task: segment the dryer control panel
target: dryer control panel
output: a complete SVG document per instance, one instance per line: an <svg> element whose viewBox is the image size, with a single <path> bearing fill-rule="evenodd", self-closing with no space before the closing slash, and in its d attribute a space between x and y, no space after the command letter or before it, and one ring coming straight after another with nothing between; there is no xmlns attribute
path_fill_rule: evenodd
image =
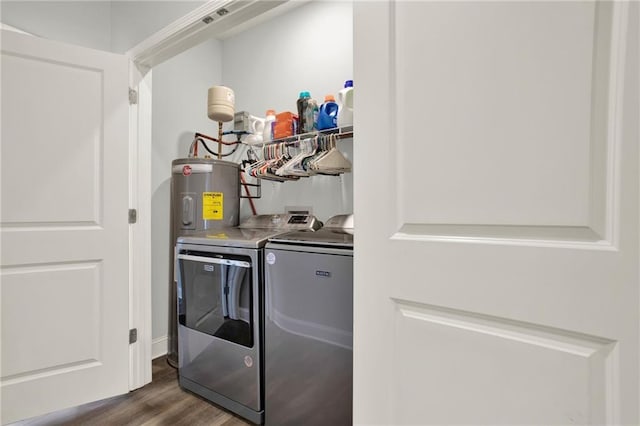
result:
<svg viewBox="0 0 640 426"><path fill-rule="evenodd" d="M293 214L288 213L284 214L269 214L252 216L246 219L243 223L239 225L239 228L264 229L270 229L287 231L288 230L309 230L314 231L321 228L322 224L315 216L306 214Z"/></svg>

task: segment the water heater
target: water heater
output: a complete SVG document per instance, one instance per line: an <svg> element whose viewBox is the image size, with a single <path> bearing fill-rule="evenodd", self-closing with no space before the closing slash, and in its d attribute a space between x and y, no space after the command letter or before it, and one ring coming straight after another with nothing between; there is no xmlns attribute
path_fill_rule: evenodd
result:
<svg viewBox="0 0 640 426"><path fill-rule="evenodd" d="M240 198L240 168L238 164L225 161L203 158L185 158L173 160L172 165L170 219L171 223L170 246L170 281L168 339L168 350L167 359L172 366L178 367L177 307L176 286L174 278L174 263L173 256L176 240L180 236L204 230L237 226L239 222Z"/></svg>

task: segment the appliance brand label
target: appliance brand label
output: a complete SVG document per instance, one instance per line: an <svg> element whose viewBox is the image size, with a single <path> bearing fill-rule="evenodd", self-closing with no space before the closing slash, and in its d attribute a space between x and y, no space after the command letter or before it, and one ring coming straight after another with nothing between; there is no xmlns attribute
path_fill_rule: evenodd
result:
<svg viewBox="0 0 640 426"><path fill-rule="evenodd" d="M192 169L190 165L185 165L183 168L182 172L184 176L188 176L191 175L192 171Z"/></svg>
<svg viewBox="0 0 640 426"><path fill-rule="evenodd" d="M318 270L315 272L316 276L324 277L328 277L327 278L331 276L331 273L328 271L324 271Z"/></svg>
<svg viewBox="0 0 640 426"><path fill-rule="evenodd" d="M205 264L204 266L204 270L207 272L213 272L214 270L214 265L209 264Z"/></svg>
<svg viewBox="0 0 640 426"><path fill-rule="evenodd" d="M247 356L244 357L244 362L246 366L250 368L251 367L253 366L253 361L252 357L247 355Z"/></svg>
<svg viewBox="0 0 640 426"><path fill-rule="evenodd" d="M269 265L274 265L276 261L276 257L274 253L273 252L269 252L266 257L266 260Z"/></svg>

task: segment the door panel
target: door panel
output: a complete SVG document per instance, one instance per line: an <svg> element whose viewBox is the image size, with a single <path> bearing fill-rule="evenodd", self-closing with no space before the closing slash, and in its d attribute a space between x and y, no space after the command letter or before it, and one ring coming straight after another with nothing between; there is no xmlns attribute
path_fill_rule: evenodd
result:
<svg viewBox="0 0 640 426"><path fill-rule="evenodd" d="M3 329L3 346L18 348L25 345L26 336L38 336L32 341L28 342L29 352L7 350L3 355L3 377L24 375L34 371L43 371L55 366L90 363L99 358L99 341L101 321L99 317L100 307L98 303L101 284L101 264L94 262L70 264L34 265L6 268L3 274L3 297L12 303L3 306L3 321L15 326ZM45 323L25 317L25 309L30 315L48 319ZM59 343L62 342L73 342L73 345ZM79 340L76 336L85 336ZM83 321L77 322L80 317Z"/></svg>
<svg viewBox="0 0 640 426"><path fill-rule="evenodd" d="M536 4L462 3L446 6L436 2L407 2L396 7L396 38L397 84L398 114L404 122L418 125L397 127L398 140L402 219L405 223L584 226L588 222L590 186L591 85L606 82L592 79L592 61L609 63L609 49L594 57L594 5L576 2ZM420 209L421 198L409 196L417 191L431 200L430 209ZM416 130L424 142L412 144ZM416 26L425 29L418 38L414 33ZM597 37L608 37L607 31L597 33Z"/></svg>
<svg viewBox="0 0 640 426"><path fill-rule="evenodd" d="M52 63L38 58L17 56L6 53L3 57L3 73L8 73L7 80L19 75L19 82L3 85L3 95L10 99L24 99L14 108L7 108L3 115L3 122L10 123L11 129L28 129L27 134L20 142L24 145L7 144L6 153L14 158L3 165L3 174L11 184L11 190L6 192L2 213L4 224L60 223L65 224L81 222L89 224L99 224L101 208L100 164L102 160L102 104L96 101L101 98L103 90L102 73L100 69L87 68L81 65ZM51 161L59 162L71 158L75 167L58 167L52 174ZM35 188L33 179L25 178L25 175L40 177ZM77 90L77 96L69 92L69 86Z"/></svg>
<svg viewBox="0 0 640 426"><path fill-rule="evenodd" d="M2 423L9 422L128 392L129 355L128 334L129 323L128 246L128 60L123 56L76 47L19 34L3 31L2 38L2 238Z"/></svg>
<svg viewBox="0 0 640 426"><path fill-rule="evenodd" d="M403 406L403 418L417 419L422 418L433 424L447 424L453 421L464 424L557 424L562 419L564 424L606 423L607 387L613 384L612 368L617 351L614 341L505 319L396 300L397 306L395 321L397 348L395 352L398 364L409 366L398 370L393 389L397 405ZM436 397L431 397L420 405L406 404L410 397L419 393L425 383L438 383L439 391ZM416 336L429 336L428 344L415 344ZM427 372L415 367L421 365L440 366ZM482 405L476 406L478 400L482 400Z"/></svg>
<svg viewBox="0 0 640 426"><path fill-rule="evenodd" d="M638 162L638 3L615 2L392 2L354 6L355 77L358 83L354 120L358 130L355 208L358 226L355 263L354 419L357 424L638 424L639 291Z"/></svg>
<svg viewBox="0 0 640 426"><path fill-rule="evenodd" d="M403 4L397 11L397 22L403 22L397 35L398 83L398 113L408 123L422 123L421 137L441 144L423 143L409 146L414 128L398 126L399 178L402 221L406 224L519 225L527 230L515 229L513 235L532 233L531 227L555 226L558 239L566 238L566 228L581 228L583 234L593 239L605 239L605 217L612 187L614 140L613 125L618 67L622 64L612 40L613 23L612 3L567 2L563 3L474 4L460 3L445 7L438 5ZM423 108L411 107L416 91L429 97ZM420 209L420 198L406 196L419 192L430 198L429 210ZM410 28L415 27L419 19L427 29L422 37L412 37ZM465 30L447 24L454 18L462 22ZM538 228L545 238L553 238L553 231ZM429 53L425 56L413 54L420 45ZM417 157L421 159L418 167L411 167ZM431 233L432 229L423 229L420 233ZM538 29L547 28L543 35Z"/></svg>

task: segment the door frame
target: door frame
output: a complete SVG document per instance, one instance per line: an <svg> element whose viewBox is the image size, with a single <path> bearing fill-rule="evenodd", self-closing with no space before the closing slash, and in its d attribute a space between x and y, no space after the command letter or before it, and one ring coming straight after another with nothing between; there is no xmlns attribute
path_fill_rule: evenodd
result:
<svg viewBox="0 0 640 426"><path fill-rule="evenodd" d="M132 99L130 91L129 125L129 208L136 211L136 221L129 226L129 328L137 330L137 340L129 348L129 389L134 390L152 382L152 304L151 223L152 91L152 67L161 63L183 52L207 39L228 37L306 3L311 0L280 0L268 2L254 0L249 2L236 0L211 0L136 45L124 54L129 60L129 90L135 90ZM16 28L0 23L2 28L28 34ZM222 8L230 9L233 13L222 15L217 13ZM204 18L214 18L208 23L203 22Z"/></svg>
<svg viewBox="0 0 640 426"><path fill-rule="evenodd" d="M259 0L249 2L234 0L211 0L140 42L125 53L130 61L130 89L135 90L137 99L130 106L129 147L129 179L130 191L129 208L137 210L137 221L130 226L129 242L130 256L129 285L130 295L129 317L131 329L137 328L137 344L130 345L130 391L139 388L151 382L152 340L151 230L152 116L152 68L210 38L225 38L305 4L310 0L276 0L267 2ZM217 13L223 7L234 12L221 16ZM204 23L205 18L214 18L210 23Z"/></svg>
<svg viewBox="0 0 640 426"><path fill-rule="evenodd" d="M130 344L129 361L129 389L134 390L152 382L152 341L151 230L151 108L151 73L143 74L135 64L130 60L129 79L129 88L137 91L137 99L133 100L130 93L129 124L129 208L136 211L136 222L130 225L129 240L129 330L137 329L137 344Z"/></svg>

